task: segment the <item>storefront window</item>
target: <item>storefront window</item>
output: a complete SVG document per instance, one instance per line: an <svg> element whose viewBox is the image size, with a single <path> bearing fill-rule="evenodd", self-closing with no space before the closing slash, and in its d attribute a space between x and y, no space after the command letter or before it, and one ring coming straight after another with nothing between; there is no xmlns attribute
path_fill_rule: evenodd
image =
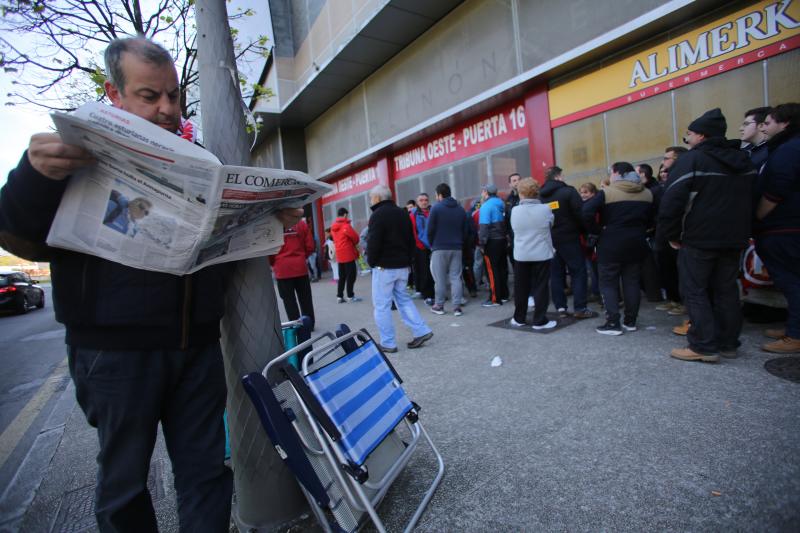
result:
<svg viewBox="0 0 800 533"><path fill-rule="evenodd" d="M323 215L323 222L325 228L329 228L333 221L335 217L335 212L332 204L327 204L322 207Z"/></svg>
<svg viewBox="0 0 800 533"><path fill-rule="evenodd" d="M480 194L481 185L487 183L488 170L487 172L488 161L484 155L479 158L460 162L453 166L453 175L452 194L460 203L467 199L472 199Z"/></svg>
<svg viewBox="0 0 800 533"><path fill-rule="evenodd" d="M769 99L769 105L773 106L785 103L796 102L800 102L800 68L800 50L794 50L769 59L767 65L767 72Z"/></svg>
<svg viewBox="0 0 800 533"><path fill-rule="evenodd" d="M417 195L420 193L420 181L418 176L416 176L406 180L396 182L396 200L398 205L403 206L410 200L416 200Z"/></svg>
<svg viewBox="0 0 800 533"><path fill-rule="evenodd" d="M556 164L564 170L565 180L573 186L588 181L597 181L607 175L606 147L602 114L591 117L553 129Z"/></svg>
<svg viewBox="0 0 800 533"><path fill-rule="evenodd" d="M436 193L435 190L436 186L442 183L450 184L449 173L449 166L424 175L422 177L422 191L426 192L429 196L431 203L435 202Z"/></svg>
<svg viewBox="0 0 800 533"><path fill-rule="evenodd" d="M491 166L493 181L499 190L504 190L509 188L508 176L512 174L517 173L524 177L528 177L531 173L529 148L527 142L511 148L507 148L491 155Z"/></svg>
<svg viewBox="0 0 800 533"><path fill-rule="evenodd" d="M606 115L607 138L609 157L609 164L620 161L626 161L634 164L647 162L651 165L655 162L659 163L665 147L673 145L672 108L670 93L667 93L609 111Z"/></svg>
<svg viewBox="0 0 800 533"><path fill-rule="evenodd" d="M360 232L368 223L369 215L367 209L367 197L368 193L363 193L350 198L351 203L350 218L353 226L356 232Z"/></svg>
<svg viewBox="0 0 800 533"><path fill-rule="evenodd" d="M675 103L678 137L682 138L689 124L708 110L719 107L726 118L728 126L727 138L738 138L738 127L743 119L743 113L749 109L764 105L764 88L763 65L758 62L675 90Z"/></svg>

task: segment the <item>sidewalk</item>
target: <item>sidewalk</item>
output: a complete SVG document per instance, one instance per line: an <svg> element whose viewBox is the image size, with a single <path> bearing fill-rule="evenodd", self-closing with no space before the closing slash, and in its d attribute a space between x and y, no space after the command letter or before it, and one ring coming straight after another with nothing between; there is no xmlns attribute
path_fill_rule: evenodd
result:
<svg viewBox="0 0 800 533"><path fill-rule="evenodd" d="M422 420L446 460L446 476L418 526L418 531L555 531L729 530L800 531L800 461L796 458L800 438L800 384L770 375L763 364L774 357L758 350L763 326L746 323L739 358L715 364L683 362L668 357L669 350L685 342L668 331L681 320L654 309L654 304L642 303L638 331L611 338L594 332L601 319L582 320L546 334L486 326L512 315L513 305L482 309L483 291L465 307L463 317L454 317L448 304L444 316L433 315L420 300L415 301L435 335L421 350L407 350L404 344L412 337L395 315L400 352L389 356L404 381L409 396L422 406ZM97 439L74 404L60 443L19 531L94 531L92 506ZM341 321L377 334L372 317L369 276L357 278L356 292L365 302L336 304L335 287L328 279L312 284L318 331L334 328ZM177 531L169 461L160 439L154 456L150 487L163 531ZM430 479L433 459L427 457L409 469L390 492L380 511L393 531L411 514L403 498L407 489L415 497L415 482ZM489 364L496 355L503 361L498 368Z"/></svg>

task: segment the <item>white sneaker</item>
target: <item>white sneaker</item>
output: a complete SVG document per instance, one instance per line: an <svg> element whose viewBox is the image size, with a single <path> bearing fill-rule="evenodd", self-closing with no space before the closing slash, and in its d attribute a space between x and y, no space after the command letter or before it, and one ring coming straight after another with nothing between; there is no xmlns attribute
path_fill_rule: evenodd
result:
<svg viewBox="0 0 800 533"><path fill-rule="evenodd" d="M540 325L536 325L532 326L532 329L537 330L543 330L555 328L557 325L557 321L551 320L546 323L547 324Z"/></svg>
<svg viewBox="0 0 800 533"><path fill-rule="evenodd" d="M514 327L521 327L525 325L526 324L517 322L514 318L511 318L508 324Z"/></svg>
<svg viewBox="0 0 800 533"><path fill-rule="evenodd" d="M528 308L532 308L535 307L535 302L533 297L529 295L527 303Z"/></svg>

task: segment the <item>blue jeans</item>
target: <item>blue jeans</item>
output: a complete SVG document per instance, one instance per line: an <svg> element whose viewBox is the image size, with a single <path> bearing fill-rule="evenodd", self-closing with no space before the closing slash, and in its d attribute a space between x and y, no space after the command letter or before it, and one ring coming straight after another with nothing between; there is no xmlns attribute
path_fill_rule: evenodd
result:
<svg viewBox="0 0 800 533"><path fill-rule="evenodd" d="M431 332L431 330L423 320L406 290L409 268L393 269L385 269L381 267L372 268L372 300L374 308L374 318L379 332L381 345L388 348L397 348L394 325L391 313L391 306L393 299L403 321L415 338Z"/></svg>
<svg viewBox="0 0 800 533"><path fill-rule="evenodd" d="M788 306L788 313L786 325L786 335L794 339L800 339L800 234L770 234L759 236L756 240L756 251L764 263L775 286L784 293Z"/></svg>
<svg viewBox="0 0 800 533"><path fill-rule="evenodd" d="M565 292L565 266L569 272L572 281L573 301L573 309L578 312L587 308L587 276L585 259L578 238L573 242L554 244L555 252L551 262L551 280L550 278L552 300L556 309L567 308L567 298Z"/></svg>

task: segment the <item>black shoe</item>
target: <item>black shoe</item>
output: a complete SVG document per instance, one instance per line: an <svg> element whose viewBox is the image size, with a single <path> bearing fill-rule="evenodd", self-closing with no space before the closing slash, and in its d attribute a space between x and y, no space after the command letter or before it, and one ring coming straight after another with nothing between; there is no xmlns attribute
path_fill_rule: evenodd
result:
<svg viewBox="0 0 800 533"><path fill-rule="evenodd" d="M595 329L598 333L606 335L622 335L622 330L619 323L614 323L607 321L606 323Z"/></svg>
<svg viewBox="0 0 800 533"><path fill-rule="evenodd" d="M432 338L434 332L430 332L420 337L415 337L412 341L408 342L407 347L410 349L415 349L420 347L427 341Z"/></svg>
<svg viewBox="0 0 800 533"><path fill-rule="evenodd" d="M625 331L632 332L637 331L637 327L636 322L635 320L624 320L623 323L623 327Z"/></svg>
<svg viewBox="0 0 800 533"><path fill-rule="evenodd" d="M395 347L386 347L379 344L378 347L382 352L387 353L397 353L399 348Z"/></svg>

